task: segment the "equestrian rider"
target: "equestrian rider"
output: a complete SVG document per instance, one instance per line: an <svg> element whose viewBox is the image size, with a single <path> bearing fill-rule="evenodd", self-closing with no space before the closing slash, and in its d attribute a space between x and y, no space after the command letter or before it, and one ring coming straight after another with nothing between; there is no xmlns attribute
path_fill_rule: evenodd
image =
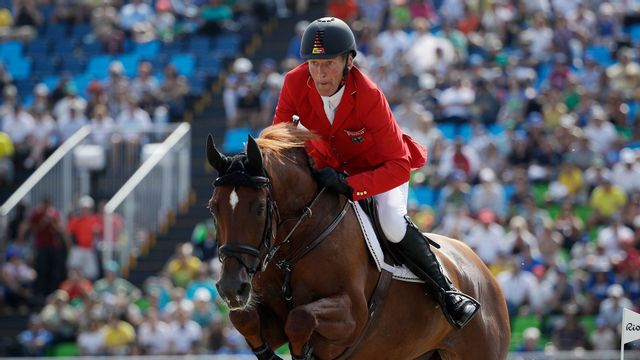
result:
<svg viewBox="0 0 640 360"><path fill-rule="evenodd" d="M401 131L381 90L352 63L356 53L356 44L354 34L346 23L337 18L326 17L313 21L306 29L302 38L300 54L307 61L287 73L276 110L273 124L290 121L294 115L299 116L302 126L321 136L320 140L311 142L309 153L317 166L316 179L320 185L345 195L354 201L370 197L375 198L383 232L389 240L396 256L421 279L427 284L441 305L447 319L456 328L461 328L472 318L480 307L476 301L455 289L443 273L436 257L430 248L428 239L420 232L407 215L407 206L410 172L423 166L426 161L426 149Z"/></svg>

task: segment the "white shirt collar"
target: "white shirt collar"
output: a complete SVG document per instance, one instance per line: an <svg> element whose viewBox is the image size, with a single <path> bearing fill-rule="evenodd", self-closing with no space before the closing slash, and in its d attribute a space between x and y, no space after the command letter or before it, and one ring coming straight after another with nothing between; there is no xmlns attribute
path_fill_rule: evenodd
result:
<svg viewBox="0 0 640 360"><path fill-rule="evenodd" d="M345 86L341 86L341 88L334 94L330 96L321 96L323 103L325 112L330 123L333 124L333 122L337 108L343 96L345 90Z"/></svg>

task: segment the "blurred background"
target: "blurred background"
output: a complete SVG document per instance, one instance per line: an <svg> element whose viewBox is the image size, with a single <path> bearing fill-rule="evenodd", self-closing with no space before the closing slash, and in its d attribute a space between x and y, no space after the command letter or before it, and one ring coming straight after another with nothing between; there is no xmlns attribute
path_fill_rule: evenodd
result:
<svg viewBox="0 0 640 360"><path fill-rule="evenodd" d="M230 326L226 308L213 286L218 273L215 224L205 208L214 175L204 156L205 135L211 132L226 154L242 151L247 134L256 134L271 122L285 73L299 64L300 37L308 22L328 14L347 21L356 34L359 52L354 62L382 88L402 129L429 148L429 163L412 175L409 211L421 229L459 238L475 249L497 278L507 298L512 328L511 359L619 359L622 308L640 310L640 2L628 0L325 0L0 0L0 356L173 355L195 354L244 356L251 353L241 335ZM624 358L639 358L636 343L629 343Z"/></svg>

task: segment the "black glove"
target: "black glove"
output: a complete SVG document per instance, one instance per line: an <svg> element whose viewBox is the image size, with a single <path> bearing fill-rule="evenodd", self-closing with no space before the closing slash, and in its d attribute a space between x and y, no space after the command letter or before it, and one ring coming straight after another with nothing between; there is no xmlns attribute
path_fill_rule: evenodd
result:
<svg viewBox="0 0 640 360"><path fill-rule="evenodd" d="M335 170L331 168L324 168L315 172L315 176L316 180L321 187L325 187L338 193L346 195L350 200L352 197L353 190L346 180L346 178L344 174Z"/></svg>

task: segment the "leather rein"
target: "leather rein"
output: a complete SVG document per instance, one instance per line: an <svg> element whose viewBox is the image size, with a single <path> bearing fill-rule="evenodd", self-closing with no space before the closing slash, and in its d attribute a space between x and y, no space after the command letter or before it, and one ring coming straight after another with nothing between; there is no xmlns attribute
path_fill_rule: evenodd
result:
<svg viewBox="0 0 640 360"><path fill-rule="evenodd" d="M295 224L280 243L273 244L271 240L275 240L277 229L286 221L281 221L277 205L271 194L272 184L271 179L267 176L252 176L243 171L237 171L217 178L214 182L214 186L224 185L243 186L259 189L266 189L267 193L266 216L262 239L258 248L251 245L228 243L218 247L218 255L221 263L228 257L233 257L252 275L258 272L264 271L284 244L289 244L295 231L307 218L311 218L313 214L312 208L327 188L322 188L308 205L302 209L302 213L297 219ZM275 263L278 268L285 273L282 288L283 295L289 307L293 306L293 301L291 285L291 277L295 264L315 248L334 231L347 213L349 202L347 199L344 206L320 235L292 255ZM259 260L255 266L248 265L242 258L243 253ZM274 220L276 230L274 232Z"/></svg>

